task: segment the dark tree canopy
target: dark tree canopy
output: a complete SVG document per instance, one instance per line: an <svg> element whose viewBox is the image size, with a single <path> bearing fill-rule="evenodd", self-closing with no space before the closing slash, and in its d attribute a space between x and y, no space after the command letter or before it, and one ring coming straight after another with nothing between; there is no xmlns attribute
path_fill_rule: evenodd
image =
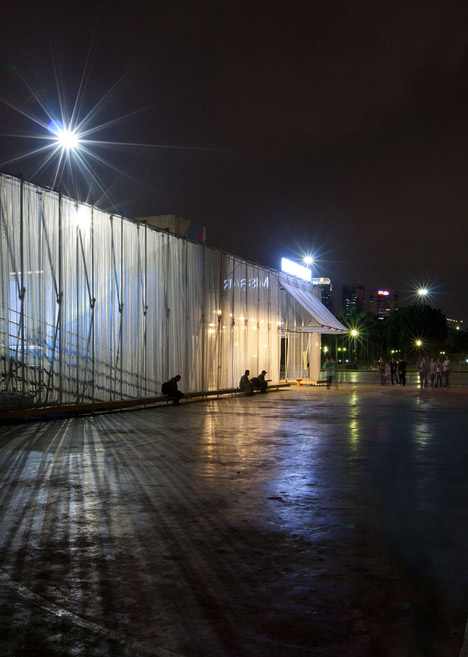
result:
<svg viewBox="0 0 468 657"><path fill-rule="evenodd" d="M323 336L322 343L331 350L346 346L350 360L368 363L382 356L386 358L401 355L410 360L414 360L423 355L429 357L436 356L442 350L452 354L468 352L468 333L447 327L446 317L441 311L426 304L419 303L401 308L392 312L388 317L382 319L371 313L352 308L337 315L343 325L351 331L348 336ZM353 329L357 332L357 336L350 336Z"/></svg>
<svg viewBox="0 0 468 657"><path fill-rule="evenodd" d="M384 327L387 346L391 349L397 349L410 356L418 352L425 353L438 353L444 346L448 333L445 315L441 311L426 304L414 304L395 311L385 320ZM421 345L416 344L420 341Z"/></svg>

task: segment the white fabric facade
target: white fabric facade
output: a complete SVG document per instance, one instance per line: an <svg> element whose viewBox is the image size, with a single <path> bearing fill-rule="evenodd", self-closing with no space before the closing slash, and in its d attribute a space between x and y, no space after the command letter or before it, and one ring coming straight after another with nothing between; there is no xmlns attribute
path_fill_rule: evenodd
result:
<svg viewBox="0 0 468 657"><path fill-rule="evenodd" d="M194 243L105 212L9 176L0 176L0 356L3 376L0 401L15 394L20 405L26 399L38 405L110 401L160 395L161 383L177 373L182 377L180 388L188 392L236 387L246 367L254 376L264 368L272 381L279 381L282 329L298 322L310 325L312 319L292 296L286 304L278 273L202 244ZM302 344L291 349L290 366L296 373L304 361ZM321 339L318 333L301 339Z"/></svg>
<svg viewBox="0 0 468 657"><path fill-rule="evenodd" d="M344 334L348 331L321 302L318 297L319 292L308 283L282 273L278 275L281 292L281 307L283 343L282 348L282 362L284 370L281 374L288 380L300 379L315 381L320 380L321 360L321 334Z"/></svg>

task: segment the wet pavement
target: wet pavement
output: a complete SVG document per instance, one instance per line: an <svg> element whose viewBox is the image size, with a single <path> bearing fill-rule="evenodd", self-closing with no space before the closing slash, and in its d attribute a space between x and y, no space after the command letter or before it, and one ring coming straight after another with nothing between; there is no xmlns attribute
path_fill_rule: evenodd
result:
<svg viewBox="0 0 468 657"><path fill-rule="evenodd" d="M337 389L296 387L251 398L241 397L120 413L3 427L0 431L1 487L0 654L4 656L167 657L453 657L460 654L468 609L468 484L466 474L468 458L468 393L462 388L435 390L349 383Z"/></svg>

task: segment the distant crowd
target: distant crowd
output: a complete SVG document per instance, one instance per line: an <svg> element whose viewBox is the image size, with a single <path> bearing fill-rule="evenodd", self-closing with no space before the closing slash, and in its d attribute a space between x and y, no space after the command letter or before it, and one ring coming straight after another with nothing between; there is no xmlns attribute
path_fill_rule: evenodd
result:
<svg viewBox="0 0 468 657"><path fill-rule="evenodd" d="M431 358L429 362L424 355L418 365L418 374L421 387L448 387L451 367L451 363L448 356L443 359L435 358ZM393 357L387 362L381 357L378 363L378 371L380 378L380 384L385 385L388 383L405 386L406 382L407 363L402 357L397 360Z"/></svg>
<svg viewBox="0 0 468 657"><path fill-rule="evenodd" d="M424 355L418 364L418 370L419 382L421 387L449 387L449 382L451 367L451 362L448 356L441 358L431 358L429 361ZM407 372L408 364L402 356L398 360L392 357L388 362L381 356L376 366L381 385L389 384L394 385L405 386L407 381ZM326 387L331 388L335 373L335 363L334 359L327 356L324 364Z"/></svg>

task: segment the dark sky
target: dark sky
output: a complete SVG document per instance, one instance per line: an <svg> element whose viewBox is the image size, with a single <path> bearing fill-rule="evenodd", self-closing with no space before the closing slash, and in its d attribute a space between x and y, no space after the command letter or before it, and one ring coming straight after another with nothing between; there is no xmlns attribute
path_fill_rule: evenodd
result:
<svg viewBox="0 0 468 657"><path fill-rule="evenodd" d="M207 225L209 243L278 269L281 256L294 257L309 249L319 257L315 274L332 277L339 298L342 283L363 282L367 292L383 287L398 290L404 300L419 283L433 285L433 304L451 316L468 321L467 304L468 187L466 179L468 160L468 2L454 1L268 2L87 2L68 5L61 2L8 3L0 26L1 74L0 99L45 122L44 105L52 116L59 112L58 91L70 112L77 95L80 118L99 104L88 126L112 122L91 137L99 140L139 144L147 146L94 146L94 151L117 169L95 164L94 173L105 186L107 198L93 185L88 198L104 209L114 208L128 216L175 213ZM53 166L37 171L44 156L5 162L45 143L17 135L45 135L45 131L5 103L1 104L0 170L51 186Z"/></svg>

